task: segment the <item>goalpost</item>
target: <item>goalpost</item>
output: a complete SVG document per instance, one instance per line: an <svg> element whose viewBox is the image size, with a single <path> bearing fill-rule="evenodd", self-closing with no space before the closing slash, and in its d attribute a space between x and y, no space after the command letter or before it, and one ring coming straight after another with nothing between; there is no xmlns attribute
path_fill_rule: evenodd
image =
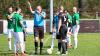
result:
<svg viewBox="0 0 100 56"><path fill-rule="evenodd" d="M53 0L50 0L50 32L52 32L52 27L53 15Z"/></svg>

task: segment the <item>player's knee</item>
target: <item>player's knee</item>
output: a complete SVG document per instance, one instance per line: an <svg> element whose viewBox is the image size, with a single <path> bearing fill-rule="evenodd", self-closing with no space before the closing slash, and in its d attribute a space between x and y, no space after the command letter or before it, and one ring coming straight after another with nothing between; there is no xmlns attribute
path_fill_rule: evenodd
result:
<svg viewBox="0 0 100 56"><path fill-rule="evenodd" d="M38 42L38 37L35 37L35 42Z"/></svg>
<svg viewBox="0 0 100 56"><path fill-rule="evenodd" d="M40 39L40 42L43 42L43 39Z"/></svg>

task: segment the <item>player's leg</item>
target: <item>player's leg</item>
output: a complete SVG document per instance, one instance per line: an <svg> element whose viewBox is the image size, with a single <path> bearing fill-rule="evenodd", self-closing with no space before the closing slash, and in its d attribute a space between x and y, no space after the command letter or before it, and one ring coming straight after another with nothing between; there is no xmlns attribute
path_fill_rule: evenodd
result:
<svg viewBox="0 0 100 56"><path fill-rule="evenodd" d="M56 32L54 31L52 34L52 39L51 48L53 51L54 44L54 40L56 36Z"/></svg>
<svg viewBox="0 0 100 56"><path fill-rule="evenodd" d="M18 47L17 48L18 41L18 35L15 31L14 33L14 54L15 52L14 56L18 56L18 51L17 53Z"/></svg>
<svg viewBox="0 0 100 56"><path fill-rule="evenodd" d="M34 27L34 38L35 50L35 54L37 54L38 50L38 45L39 37L38 28L36 27Z"/></svg>
<svg viewBox="0 0 100 56"><path fill-rule="evenodd" d="M66 54L67 49L66 46L67 42L66 44L66 39L62 39L62 54Z"/></svg>
<svg viewBox="0 0 100 56"><path fill-rule="evenodd" d="M42 26L39 30L39 34L40 44L40 54L42 54L43 43L44 33L44 28Z"/></svg>
<svg viewBox="0 0 100 56"><path fill-rule="evenodd" d="M74 25L76 26L73 26L73 29L74 33L73 31L74 39L74 49L76 49L78 44L78 38L77 37L79 29L79 24L78 26Z"/></svg>
<svg viewBox="0 0 100 56"><path fill-rule="evenodd" d="M71 41L71 35L67 34L67 38L68 48L71 48L71 44L72 46Z"/></svg>
<svg viewBox="0 0 100 56"><path fill-rule="evenodd" d="M71 31L72 31L70 27L68 27L67 34L67 36L68 48L71 48L72 44L71 43Z"/></svg>
<svg viewBox="0 0 100 56"><path fill-rule="evenodd" d="M62 45L62 54L66 54L67 49L66 44L67 46L66 39L67 28L63 25L61 29L61 33Z"/></svg>
<svg viewBox="0 0 100 56"><path fill-rule="evenodd" d="M11 42L12 34L12 30L10 29L8 29L8 42L9 50L12 50L11 46Z"/></svg>
<svg viewBox="0 0 100 56"><path fill-rule="evenodd" d="M58 50L57 54L60 54L61 52L61 38L60 31L59 29L59 33L56 34L56 38L58 39Z"/></svg>
<svg viewBox="0 0 100 56"><path fill-rule="evenodd" d="M61 54L61 39L58 39L58 50L56 54Z"/></svg>
<svg viewBox="0 0 100 56"><path fill-rule="evenodd" d="M22 56L25 56L24 49L24 37L23 32L18 32L19 42L21 50Z"/></svg>

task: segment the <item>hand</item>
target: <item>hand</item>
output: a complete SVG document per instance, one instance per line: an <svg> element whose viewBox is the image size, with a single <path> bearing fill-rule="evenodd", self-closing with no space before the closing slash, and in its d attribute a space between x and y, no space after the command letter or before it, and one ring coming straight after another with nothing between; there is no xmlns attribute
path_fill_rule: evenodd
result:
<svg viewBox="0 0 100 56"><path fill-rule="evenodd" d="M67 32L67 34L72 35L72 33L71 32Z"/></svg>

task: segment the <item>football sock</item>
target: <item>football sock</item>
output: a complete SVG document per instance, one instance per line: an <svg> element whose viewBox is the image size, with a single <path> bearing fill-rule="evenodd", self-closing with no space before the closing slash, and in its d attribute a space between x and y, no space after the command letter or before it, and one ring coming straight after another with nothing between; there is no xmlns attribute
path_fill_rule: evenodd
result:
<svg viewBox="0 0 100 56"><path fill-rule="evenodd" d="M59 42L58 45L58 51L61 51L61 42Z"/></svg>
<svg viewBox="0 0 100 56"><path fill-rule="evenodd" d="M44 42L40 42L40 55L42 53L43 43Z"/></svg>
<svg viewBox="0 0 100 56"><path fill-rule="evenodd" d="M37 54L38 44L38 42L35 42L35 54Z"/></svg>
<svg viewBox="0 0 100 56"><path fill-rule="evenodd" d="M66 47L66 52L67 50L67 44L68 46L67 42L65 43Z"/></svg>
<svg viewBox="0 0 100 56"><path fill-rule="evenodd" d="M62 42L62 54L65 54L66 52L66 47L65 42Z"/></svg>
<svg viewBox="0 0 100 56"><path fill-rule="evenodd" d="M11 41L12 40L8 41L9 46L9 50L13 50L11 48Z"/></svg>

